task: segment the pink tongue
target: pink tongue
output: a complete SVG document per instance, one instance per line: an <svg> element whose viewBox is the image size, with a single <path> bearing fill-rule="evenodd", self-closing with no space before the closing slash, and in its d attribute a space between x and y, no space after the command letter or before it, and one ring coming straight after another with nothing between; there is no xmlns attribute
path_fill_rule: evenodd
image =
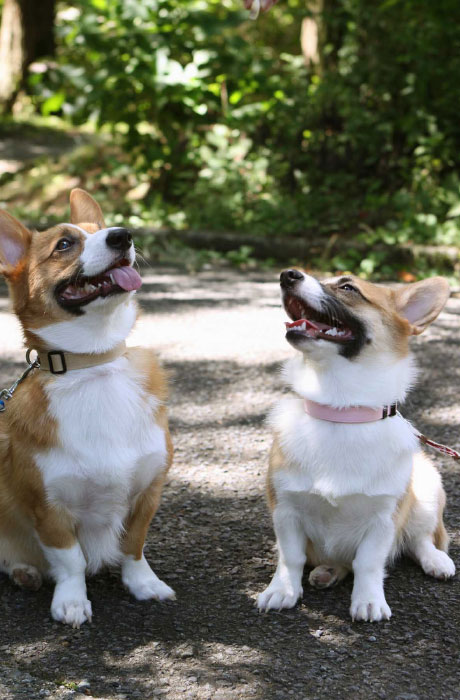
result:
<svg viewBox="0 0 460 700"><path fill-rule="evenodd" d="M114 268L106 273L106 276L112 275L115 283L125 291L131 291L139 289L142 284L142 279L136 270L129 266L123 266Z"/></svg>

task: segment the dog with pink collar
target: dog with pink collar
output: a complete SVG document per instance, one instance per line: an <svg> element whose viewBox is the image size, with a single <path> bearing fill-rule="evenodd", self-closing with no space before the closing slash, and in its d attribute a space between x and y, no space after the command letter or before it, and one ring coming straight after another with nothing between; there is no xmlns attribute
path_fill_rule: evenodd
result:
<svg viewBox="0 0 460 700"><path fill-rule="evenodd" d="M389 619L392 614L384 595L385 568L401 553L411 556L427 574L443 580L453 576L456 568L447 553L448 537L442 520L445 498L440 475L428 457L421 451L420 434L397 412L397 403L403 400L416 378L416 368L409 350L409 338L420 333L438 316L450 295L446 280L436 277L396 289L367 282L353 276L342 276L320 282L296 268L281 273L282 302L290 320L286 325L286 339L299 353L284 366L284 377L296 395L282 399L273 409L270 420L274 433L267 483L268 501L272 513L278 551L278 564L270 585L257 597L260 610L292 608L303 594L302 577L305 563L312 567L308 582L316 588L330 588L352 571L354 576L350 613L353 620L374 621Z"/></svg>

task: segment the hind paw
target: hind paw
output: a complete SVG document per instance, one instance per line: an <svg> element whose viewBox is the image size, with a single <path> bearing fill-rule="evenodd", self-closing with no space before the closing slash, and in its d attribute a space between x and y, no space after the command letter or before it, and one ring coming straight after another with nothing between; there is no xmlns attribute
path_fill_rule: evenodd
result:
<svg viewBox="0 0 460 700"><path fill-rule="evenodd" d="M32 566L24 564L17 564L12 567L10 576L13 582L19 587L33 591L37 591L41 587L42 581L42 577L38 569Z"/></svg>
<svg viewBox="0 0 460 700"><path fill-rule="evenodd" d="M309 582L311 586L317 589L325 589L336 585L346 574L342 571L340 567L321 565L311 571L309 577Z"/></svg>
<svg viewBox="0 0 460 700"><path fill-rule="evenodd" d="M455 575L455 566L453 562L447 554L440 550L436 550L421 559L420 563L424 572L429 575L435 578L445 580Z"/></svg>

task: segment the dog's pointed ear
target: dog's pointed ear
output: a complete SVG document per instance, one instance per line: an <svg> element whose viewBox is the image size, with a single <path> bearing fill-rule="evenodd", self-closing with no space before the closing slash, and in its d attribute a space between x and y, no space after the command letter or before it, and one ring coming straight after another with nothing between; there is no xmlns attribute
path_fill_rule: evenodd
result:
<svg viewBox="0 0 460 700"><path fill-rule="evenodd" d="M416 335L422 332L429 324L433 322L442 310L448 299L450 292L448 281L441 277L433 277L409 285L396 291L396 308L400 316L409 321L411 329L411 334Z"/></svg>
<svg viewBox="0 0 460 700"><path fill-rule="evenodd" d="M26 254L29 248L32 237L31 232L16 219L4 210L0 210L0 273L5 273L16 266Z"/></svg>
<svg viewBox="0 0 460 700"><path fill-rule="evenodd" d="M79 188L74 188L70 194L71 223L76 224L89 223L97 225L99 229L105 228L104 218L99 204L84 190Z"/></svg>

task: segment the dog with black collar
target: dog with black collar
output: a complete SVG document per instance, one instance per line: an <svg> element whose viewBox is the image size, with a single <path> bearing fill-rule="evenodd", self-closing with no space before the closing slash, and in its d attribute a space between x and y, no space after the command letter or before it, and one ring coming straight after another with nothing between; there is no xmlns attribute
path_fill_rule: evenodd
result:
<svg viewBox="0 0 460 700"><path fill-rule="evenodd" d="M45 575L56 582L50 611L54 619L77 628L92 617L92 606L87 597L85 577L107 565L120 565L122 582L137 600L174 598L174 591L154 573L142 552L147 530L157 509L173 452L168 426L166 376L151 349L128 347L124 343L136 320L138 312L135 293L143 281L134 267L134 244L127 228L106 227L99 204L86 192L76 188L70 194L71 220L41 232L31 231L6 212L0 210L0 271L6 278L14 311L21 323L28 351L28 369L0 398L0 569L22 588L37 589Z"/></svg>

